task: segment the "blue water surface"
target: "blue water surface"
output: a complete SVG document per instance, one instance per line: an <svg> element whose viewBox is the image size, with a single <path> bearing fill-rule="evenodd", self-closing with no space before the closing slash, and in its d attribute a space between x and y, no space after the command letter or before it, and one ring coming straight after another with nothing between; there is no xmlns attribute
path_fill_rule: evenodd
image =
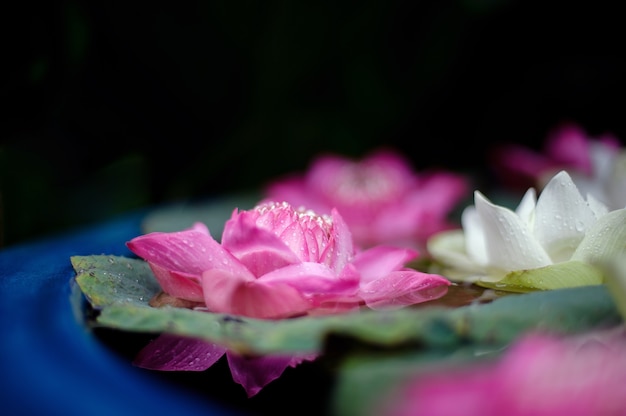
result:
<svg viewBox="0 0 626 416"><path fill-rule="evenodd" d="M131 255L124 243L139 234L143 212L135 212L104 223L56 236L6 248L0 252L0 398L3 415L87 415L92 416L107 415L233 415L242 413L221 403L217 403L154 377L149 373L133 366L101 342L76 315L71 300L74 271L70 261L70 256L96 254Z"/></svg>

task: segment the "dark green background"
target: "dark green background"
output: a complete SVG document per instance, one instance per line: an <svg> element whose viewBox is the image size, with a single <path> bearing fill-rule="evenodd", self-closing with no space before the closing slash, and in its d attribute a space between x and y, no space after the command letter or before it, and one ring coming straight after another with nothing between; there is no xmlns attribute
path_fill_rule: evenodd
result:
<svg viewBox="0 0 626 416"><path fill-rule="evenodd" d="M313 156L325 150L357 157L378 146L391 146L406 154L418 170L435 167L488 173L485 154L493 143L507 141L538 147L549 130L562 121L576 121L593 136L608 131L625 138L626 59L623 50L626 29L618 2L536 2L508 0L420 1L256 1L172 2L166 5L125 2L16 2L3 19L8 30L4 46L2 98L10 108L3 110L0 149L0 248L78 225L93 223L126 211L182 199L202 198L244 189L256 189L277 175L305 168Z"/></svg>

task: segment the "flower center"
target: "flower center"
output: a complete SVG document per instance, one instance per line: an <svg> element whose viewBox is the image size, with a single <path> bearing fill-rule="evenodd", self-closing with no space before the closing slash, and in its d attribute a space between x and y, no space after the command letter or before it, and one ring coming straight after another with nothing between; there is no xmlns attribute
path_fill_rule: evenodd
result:
<svg viewBox="0 0 626 416"><path fill-rule="evenodd" d="M312 261L330 264L334 250L335 232L332 217L325 215L317 215L314 211L304 208L294 209L288 202L267 202L255 208L259 215L256 220L257 225L270 231L280 238L302 261Z"/></svg>
<svg viewBox="0 0 626 416"><path fill-rule="evenodd" d="M305 207L294 208L288 202L269 202L258 205L255 209L259 214L259 218L263 224L268 224L278 235L285 227L294 222L298 223L305 229L310 229L321 228L327 236L329 235L333 224L332 218L328 215L318 215L312 210Z"/></svg>
<svg viewBox="0 0 626 416"><path fill-rule="evenodd" d="M345 204L380 202L385 202L396 198L401 194L403 181L402 180L387 169L374 165L353 163L345 166L333 182L329 184L328 190L335 200L339 200Z"/></svg>

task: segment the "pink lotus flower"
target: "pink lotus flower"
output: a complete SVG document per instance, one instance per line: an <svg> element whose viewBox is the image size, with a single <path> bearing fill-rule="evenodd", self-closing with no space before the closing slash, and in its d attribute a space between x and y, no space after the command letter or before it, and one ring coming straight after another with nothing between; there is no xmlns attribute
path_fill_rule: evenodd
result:
<svg viewBox="0 0 626 416"><path fill-rule="evenodd" d="M556 336L537 333L529 334L512 345L501 361L488 364L480 364L460 370L422 376L408 383L384 405L385 409L374 414L389 416L452 416L456 415L471 416L558 416L562 415L575 416L599 415L606 416L626 415L626 334L624 326L569 338L560 338Z"/></svg>
<svg viewBox="0 0 626 416"><path fill-rule="evenodd" d="M585 196L589 193L612 209L618 209L626 206L626 154L620 146L620 140L611 134L605 134L595 138L589 137L581 127L572 123L564 123L551 131L547 137L542 151L538 152L518 144L506 144L495 147L490 154L492 165L504 183L514 189L524 190L529 187L542 188L555 173L564 169L568 172L577 186Z"/></svg>
<svg viewBox="0 0 626 416"><path fill-rule="evenodd" d="M456 227L455 223L448 220L449 214L469 191L467 179L460 175L443 171L426 173L419 175L413 172L407 160L393 151L381 149L358 161L334 155L323 155L316 159L304 175L294 174L268 184L265 191L268 199L288 202L294 206L305 206L319 213L329 214L333 207L339 211L350 228L356 244L365 247L386 243L424 249L426 239L434 233Z"/></svg>
<svg viewBox="0 0 626 416"><path fill-rule="evenodd" d="M450 282L442 276L423 273L404 267L405 263L416 257L418 253L412 249L381 246L358 252L354 247L350 231L337 210L331 210L330 216L319 216L309 210L295 209L287 203L262 203L249 211L235 211L225 225L220 245L213 237L205 225L197 222L191 229L170 233L156 232L136 237L127 243L129 249L148 262L163 291L171 296L200 304L209 312L226 313L264 319L276 319L353 310L365 305L371 308L396 308L437 298L445 294ZM295 365L302 357L275 360L272 356L270 365L250 365L250 377L239 378L248 392L257 393L260 380L267 383L267 374L279 374L289 365ZM213 357L219 353L221 347L202 342L197 344L190 341L188 348L202 350L206 349ZM229 363L244 361L229 354ZM154 344L152 350L168 350L160 344ZM149 363L157 361L143 357L139 362ZM162 370L171 365L170 359L166 365L160 365ZM171 345L171 339L165 338L163 343ZM204 365L213 365L209 359ZM234 374L247 374L238 370Z"/></svg>

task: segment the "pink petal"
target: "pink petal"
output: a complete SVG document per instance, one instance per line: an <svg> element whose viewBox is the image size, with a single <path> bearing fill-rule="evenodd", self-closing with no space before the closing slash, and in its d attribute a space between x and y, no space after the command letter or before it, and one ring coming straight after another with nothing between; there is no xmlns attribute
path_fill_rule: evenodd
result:
<svg viewBox="0 0 626 416"><path fill-rule="evenodd" d="M469 186L468 179L464 176L459 174L442 171L435 171L420 176L419 181L419 186L412 193L408 195L408 201L415 203L419 201L430 210L441 212L445 216L450 209L454 208L454 205L464 197L469 195Z"/></svg>
<svg viewBox="0 0 626 416"><path fill-rule="evenodd" d="M327 155L322 155L313 160L306 174L305 183L306 188L313 191L313 194L318 195L323 195L327 197L326 192L327 184L334 182L336 177L340 176L342 171L349 162L347 159L334 155L329 154Z"/></svg>
<svg viewBox="0 0 626 416"><path fill-rule="evenodd" d="M325 239L323 234L324 230L320 227L316 228L308 228L303 232L304 239L303 244L306 249L306 251L303 250L301 258L303 262L315 261L317 262L322 261L320 257L323 250L323 246L322 242L326 240Z"/></svg>
<svg viewBox="0 0 626 416"><path fill-rule="evenodd" d="M359 293L369 308L374 309L394 309L439 298L447 293L447 287L452 283L445 278L439 275L424 273L409 269L406 269L392 272L384 276L361 285L361 289Z"/></svg>
<svg viewBox="0 0 626 416"><path fill-rule="evenodd" d="M288 365L294 368L298 365L305 361L313 361L318 358L319 354L315 353L310 353L308 354L291 356L291 358Z"/></svg>
<svg viewBox="0 0 626 416"><path fill-rule="evenodd" d="M497 388L497 384L488 373L465 368L451 370L444 374L438 373L427 373L427 377L422 377L410 382L388 400L379 402L383 409L373 413L389 416L413 416L417 415L440 416L462 415L467 416L501 416L493 411L491 403L498 398L493 396L493 391ZM509 415L510 411L502 414Z"/></svg>
<svg viewBox="0 0 626 416"><path fill-rule="evenodd" d="M204 270L214 268L224 269L233 274L244 276L249 279L255 277L240 262L211 237L205 225L197 222L192 228L180 232L168 233L155 232L135 238L126 244L136 254L148 262L163 290L170 295L194 301L202 301L201 275Z"/></svg>
<svg viewBox="0 0 626 416"><path fill-rule="evenodd" d="M291 251L297 255L298 261L309 261L310 257L309 248L309 244L310 240L307 240L305 230L299 222L293 221L290 225L285 228L280 235L280 239L289 247ZM315 260L317 260L317 256L315 256Z"/></svg>
<svg viewBox="0 0 626 416"><path fill-rule="evenodd" d="M476 363L439 373L426 372L418 375L387 400L379 402L385 408L373 413L397 416L421 415L444 416L461 413L468 416L488 416L617 415L624 415L626 408L624 400L626 377L626 362L624 330L620 325L618 333L609 332L585 339L589 334L583 334L581 338L558 338L549 334L531 333L514 342L500 358Z"/></svg>
<svg viewBox="0 0 626 416"><path fill-rule="evenodd" d="M356 294L359 283L359 275L352 268L353 274L347 272L338 277L328 266L318 263L307 262L289 266L276 270L261 277L257 282L272 285L279 283L288 285L294 288L307 297L314 297L318 302L326 300L337 299L338 297L353 296Z"/></svg>
<svg viewBox="0 0 626 416"><path fill-rule="evenodd" d="M434 172L420 177L419 185L404 194L402 199L394 203L390 203L373 217L367 218L356 230L353 223L349 224L354 235L361 241L367 242L366 246L371 246L378 242L385 241L389 243L406 245L417 246L428 237L436 232L452 228L452 223L448 221L448 215L457 203L467 194L469 189L467 181L463 176L441 172Z"/></svg>
<svg viewBox="0 0 626 416"><path fill-rule="evenodd" d="M417 257L418 252L412 249L405 248L401 248L379 245L361 252L356 255L352 261L352 263L357 269L361 275L361 283L367 283L386 275L390 272L402 268L409 261Z"/></svg>
<svg viewBox="0 0 626 416"><path fill-rule="evenodd" d="M425 230L429 225L438 225L441 220L434 218L428 218L428 214L425 210L425 205L421 203L414 205L407 201L389 206L382 210L379 214L356 226L351 224L351 229L353 233L355 240L360 242L363 247L370 247L374 246L379 242L385 242L389 244L400 245L406 247L414 246L419 234Z"/></svg>
<svg viewBox="0 0 626 416"><path fill-rule="evenodd" d="M372 153L361 162L364 164L381 166L382 170L395 177L396 181L401 183L400 189L405 189L413 185L415 175L412 169L409 160L401 154L389 149L381 149Z"/></svg>
<svg viewBox="0 0 626 416"><path fill-rule="evenodd" d="M327 204L334 206L341 210L345 208L344 204L337 205L341 199L345 200L350 198L342 198L332 193L338 189L334 186L329 187L328 184L337 184L337 180L344 183L350 180L350 175L346 176L346 168L349 172L355 170L369 176L375 171L385 176L383 180L387 183L393 185L393 189L385 189L386 192L393 191L386 195L387 199L397 198L406 189L414 185L414 176L407 159L400 154L387 149L379 149L359 161L335 155L323 155L314 160L307 174L306 185L315 194L324 196ZM365 211L369 211L367 206L361 206Z"/></svg>
<svg viewBox="0 0 626 416"><path fill-rule="evenodd" d="M512 145L504 145L495 149L493 153L493 158L496 164L506 171L510 171L516 174L521 174L528 178L536 178L544 172L554 169L555 162L543 155L528 149L520 145L514 144Z"/></svg>
<svg viewBox="0 0 626 416"><path fill-rule="evenodd" d="M560 126L551 132L546 140L545 150L547 155L553 159L558 166L574 168L591 175L592 169L590 155L590 141L587 136L585 131L578 126L570 123L567 123Z"/></svg>
<svg viewBox="0 0 626 416"><path fill-rule="evenodd" d="M355 250L351 233L346 223L337 210L333 208L331 212L334 233L331 237L331 241L327 250L333 250L329 253L330 257L330 266L336 273L340 273L341 271L353 256Z"/></svg>
<svg viewBox="0 0 626 416"><path fill-rule="evenodd" d="M163 333L151 342L140 351L132 363L139 367L153 370L170 371L203 371L210 367L221 358L226 351L224 347L202 340Z"/></svg>
<svg viewBox="0 0 626 416"><path fill-rule="evenodd" d="M179 298L199 302L204 302L203 290L198 276L171 271L161 267L153 263L148 263L155 276L162 290L169 295Z"/></svg>
<svg viewBox="0 0 626 416"><path fill-rule="evenodd" d="M214 267L221 267L224 262L229 263L233 261L231 255L221 247L221 245L212 238L206 226L201 223L196 223L193 227L187 230L172 233L154 232L137 237L126 243L128 248L138 256L167 270L182 272L199 277L204 270Z"/></svg>
<svg viewBox="0 0 626 416"><path fill-rule="evenodd" d="M284 283L265 284L254 279L248 279L244 276L233 274L223 270L213 269L203 272L203 281L204 297L207 308L213 312L229 313L264 319L272 319L289 317L303 314L312 307L311 302L304 298L298 290Z"/></svg>
<svg viewBox="0 0 626 416"><path fill-rule="evenodd" d="M230 352L227 352L227 357L233 379L237 383L243 386L247 394L248 398L255 396L259 391L269 383L281 376L285 369L289 366L294 366L293 357L287 356L269 356L247 357Z"/></svg>
<svg viewBox="0 0 626 416"><path fill-rule="evenodd" d="M300 261L291 249L277 236L271 231L258 227L251 216L241 214L226 223L222 239L222 247L226 249L232 254L256 276L260 276L270 271L284 266L290 264L296 263Z"/></svg>
<svg viewBox="0 0 626 416"><path fill-rule="evenodd" d="M605 343L601 341L579 342L536 333L525 336L514 344L496 370L493 378L498 379L503 398L498 401L502 410L506 408L516 408L520 414L552 415L556 414L579 415L624 414L626 407L624 400L626 377L626 354L624 354L624 337ZM520 397L533 399L531 405Z"/></svg>
<svg viewBox="0 0 626 416"><path fill-rule="evenodd" d="M346 282L347 286L344 288L338 287L333 292L329 291L327 293L314 295L312 298L316 303L316 309L309 311L309 315L326 315L330 313L338 314L353 310L358 309L362 306L364 302L359 293L361 281L361 276L359 272L353 264L349 263L342 271L339 277L339 281Z"/></svg>

